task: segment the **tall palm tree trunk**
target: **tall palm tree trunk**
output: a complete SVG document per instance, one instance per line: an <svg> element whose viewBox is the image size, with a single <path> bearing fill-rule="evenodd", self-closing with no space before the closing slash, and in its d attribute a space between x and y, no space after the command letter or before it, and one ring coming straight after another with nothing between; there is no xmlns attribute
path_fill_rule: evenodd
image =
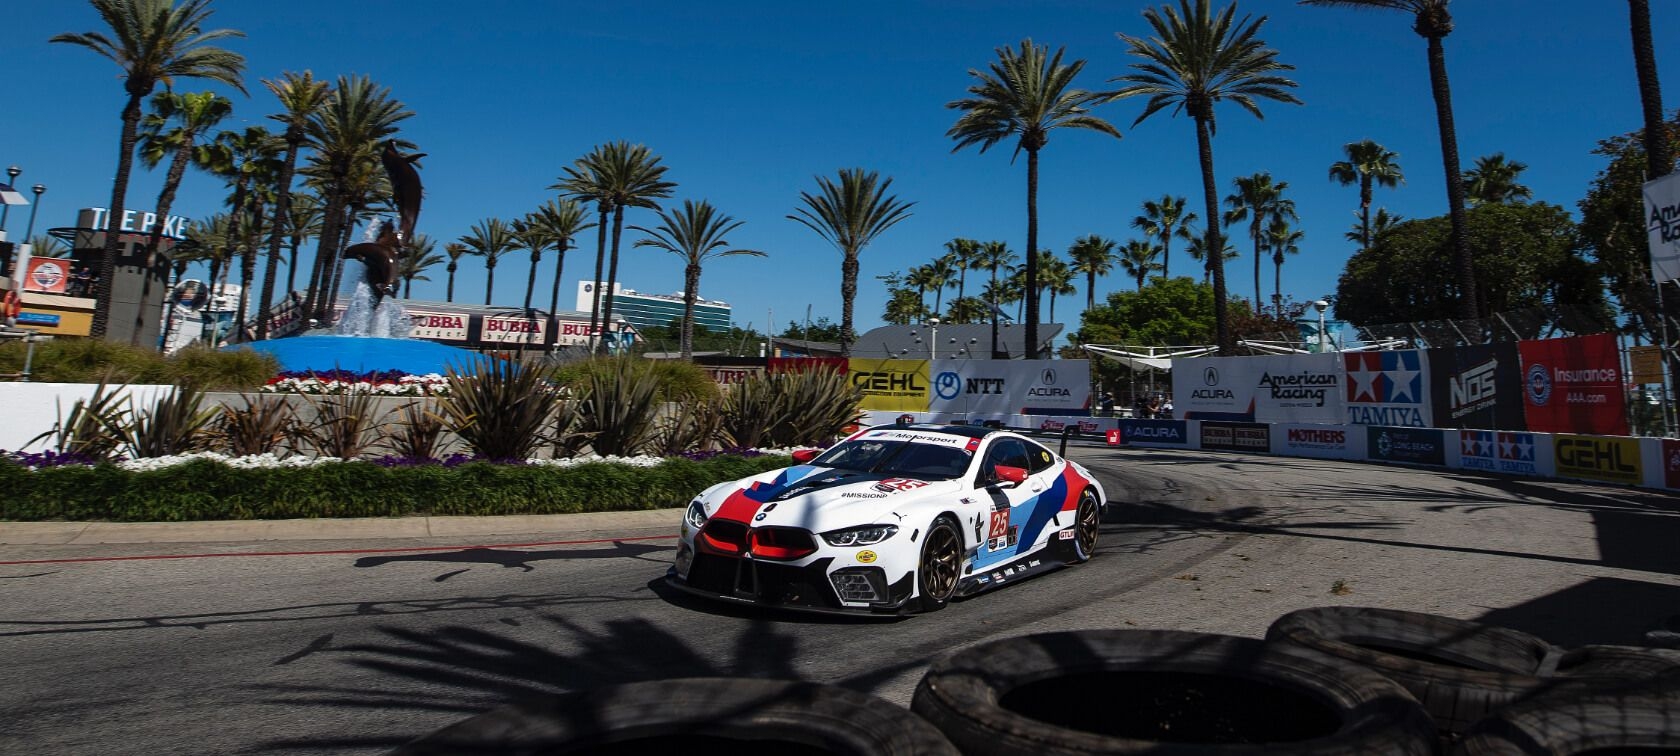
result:
<svg viewBox="0 0 1680 756"><path fill-rule="evenodd" d="M256 337L259 341L267 339L273 298L282 242L290 216L290 190L294 175L300 144L288 138L288 152L278 180L279 188L269 242L269 255L259 307L259 320ZM295 272L295 251L289 273ZM292 284L288 276L288 287Z"/></svg>
<svg viewBox="0 0 1680 756"><path fill-rule="evenodd" d="M1433 36L1428 38L1428 55L1432 87L1436 106L1447 186L1455 265L1460 286L1459 318L1476 319L1480 314L1473 261L1469 251L1464 186L1461 172L1448 77L1441 38Z"/></svg>
<svg viewBox="0 0 1680 756"><path fill-rule="evenodd" d="M607 290L604 295L603 301L601 326L604 333L609 330L612 316L613 294L616 284L616 274L618 266L624 209L622 205L616 205L614 211L613 234L607 284Z"/></svg>
<svg viewBox="0 0 1680 756"><path fill-rule="evenodd" d="M486 268L487 272L487 280L485 300L484 304L487 306L492 303L492 295L494 283L494 271L495 265L493 260L487 260Z"/></svg>
<svg viewBox="0 0 1680 756"><path fill-rule="evenodd" d="M692 360L693 340L694 311L701 274L701 266L691 262L685 269L684 309L680 351L682 360Z"/></svg>
<svg viewBox="0 0 1680 756"><path fill-rule="evenodd" d="M1647 180L1653 180L1672 172L1674 161L1663 125L1662 97L1653 47L1648 0L1629 0L1631 32L1645 126L1643 138L1647 156Z"/></svg>
<svg viewBox="0 0 1680 756"><path fill-rule="evenodd" d="M1170 280L1170 248L1171 230L1163 227L1161 236L1162 246L1162 278Z"/></svg>
<svg viewBox="0 0 1680 756"><path fill-rule="evenodd" d="M1253 304L1255 315L1261 314L1263 306L1262 279L1262 222L1264 214L1258 208L1254 208L1254 217L1251 223L1251 237L1253 241L1254 255L1254 284L1255 296Z"/></svg>
<svg viewBox="0 0 1680 756"><path fill-rule="evenodd" d="M264 209L259 195L252 200L252 211L250 215L252 220L251 235L242 239L241 260L241 287L236 318L239 336L242 341L245 334L244 325L248 316L248 308L251 300L250 291L255 281L257 254L257 242L255 236L260 236L260 224Z"/></svg>
<svg viewBox="0 0 1680 756"><path fill-rule="evenodd" d="M1094 308L1094 286L1096 274L1095 270L1087 270L1088 283L1087 288L1087 302L1086 311L1088 312Z"/></svg>
<svg viewBox="0 0 1680 756"><path fill-rule="evenodd" d="M556 270L554 274L549 314L557 319L558 303L564 267L564 257L570 242L570 238L563 238L558 241L556 256Z"/></svg>
<svg viewBox="0 0 1680 756"><path fill-rule="evenodd" d="M1369 249L1371 242L1370 217L1370 206L1372 201L1373 177L1367 172L1361 174L1360 190L1361 250Z"/></svg>
<svg viewBox="0 0 1680 756"><path fill-rule="evenodd" d="M105 242L99 263L99 278L95 288L96 304L90 328L90 337L103 338L108 331L114 278L119 241L120 220L125 212L126 191L130 178L139 122L142 116L141 100L145 93L132 91L121 113L122 126L119 143L119 157L109 208Z"/></svg>
<svg viewBox="0 0 1680 756"><path fill-rule="evenodd" d="M355 205L347 205L344 210L344 217L337 244L331 255L329 271L331 275L326 295L326 309L329 314L336 313L336 303L342 283L345 264L340 252L348 248L355 226L355 221L358 209Z"/></svg>
<svg viewBox="0 0 1680 756"><path fill-rule="evenodd" d="M855 337L853 330L853 306L857 288L857 276L859 271L858 250L844 250L842 266L842 320L840 338L840 357L849 358L851 354L851 347Z"/></svg>
<svg viewBox="0 0 1680 756"><path fill-rule="evenodd" d="M451 261L447 267L448 279L446 294L446 302L453 302L453 289L455 280L455 276L458 266L457 262Z"/></svg>
<svg viewBox="0 0 1680 756"><path fill-rule="evenodd" d="M1199 158L1204 186L1204 198L1208 221L1205 242L1208 258L1207 268L1212 279L1214 291L1215 336L1220 355L1230 355L1234 346L1231 337L1228 319L1227 293L1223 261L1223 243L1218 227L1218 206L1211 140L1206 114L1193 111L1197 129ZM1210 108L1211 104L1201 106Z"/></svg>
<svg viewBox="0 0 1680 756"><path fill-rule="evenodd" d="M344 204L344 200L337 190L328 190L327 204L323 212L323 226L317 241L317 249L306 299L306 317L324 320L325 304L325 290L329 277L330 264L335 253L334 246L339 236Z"/></svg>
<svg viewBox="0 0 1680 756"><path fill-rule="evenodd" d="M142 306L137 308L133 331L131 335L130 346L139 347L145 319L145 303L149 296L151 273L157 266L157 250L160 244L164 222L171 210L173 201L190 159L193 142L189 140L184 142L176 149L155 209L156 220L146 242L142 258L145 262L146 273L140 299Z"/></svg>
<svg viewBox="0 0 1680 756"><path fill-rule="evenodd" d="M531 255L531 267L528 277L527 288L524 299L524 309L528 314L531 310L531 304L534 292L534 287L536 279L537 268L540 261L540 250L538 251L533 251Z"/></svg>
<svg viewBox="0 0 1680 756"><path fill-rule="evenodd" d="M611 208L605 203L598 203L599 216L597 253L594 272L590 322L589 349L592 354L596 348L596 334L605 331L599 320L600 312L603 269L606 254L607 218Z"/></svg>
<svg viewBox="0 0 1680 756"><path fill-rule="evenodd" d="M1039 292L1038 287L1038 220L1036 203L1039 168L1038 147L1028 148L1028 176L1027 197L1028 231L1026 258L1025 293L1028 299L1025 305L1025 344L1024 353L1027 359L1038 359Z"/></svg>

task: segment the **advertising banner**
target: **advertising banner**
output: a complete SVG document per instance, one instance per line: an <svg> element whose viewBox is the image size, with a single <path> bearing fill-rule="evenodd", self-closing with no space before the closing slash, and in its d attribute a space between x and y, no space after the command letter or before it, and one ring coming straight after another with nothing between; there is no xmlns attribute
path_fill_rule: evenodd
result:
<svg viewBox="0 0 1680 756"><path fill-rule="evenodd" d="M431 340L464 342L468 340L468 315L456 313L442 313L419 311L409 311L412 327L410 337Z"/></svg>
<svg viewBox="0 0 1680 756"><path fill-rule="evenodd" d="M1533 433L1504 431L1472 430L1460 430L1458 467L1464 469L1533 476L1549 474L1542 471L1539 439Z"/></svg>
<svg viewBox="0 0 1680 756"><path fill-rule="evenodd" d="M1117 421L1124 444L1145 445L1187 446L1189 442L1188 423L1181 420L1161 420L1122 418Z"/></svg>
<svg viewBox="0 0 1680 756"><path fill-rule="evenodd" d="M1071 428L1081 435L1103 435L1112 429L1117 429L1117 420L1110 418L1052 417L1046 418L1029 418L1029 420L1037 420L1036 426L1039 430L1048 432L1059 433ZM1025 427L1034 427L1030 421Z"/></svg>
<svg viewBox="0 0 1680 756"><path fill-rule="evenodd" d="M1345 399L1342 388L1344 370L1341 356L1337 354L1301 354L1240 358L1258 366L1260 374L1255 378L1254 401L1255 421L1273 423L1341 423L1345 416Z"/></svg>
<svg viewBox="0 0 1680 756"><path fill-rule="evenodd" d="M555 346L587 346L590 342L591 327L587 321L558 320L554 342ZM598 325L593 329L598 340L603 335L602 328Z"/></svg>
<svg viewBox="0 0 1680 756"><path fill-rule="evenodd" d="M1255 420L1255 388L1257 384L1259 365L1243 361L1254 358L1228 357L1177 358L1171 362L1175 418L1251 422Z"/></svg>
<svg viewBox="0 0 1680 756"><path fill-rule="evenodd" d="M1557 476L1638 485L1643 481L1643 470L1638 438L1612 438L1571 434L1559 434L1554 439L1554 457Z"/></svg>
<svg viewBox="0 0 1680 756"><path fill-rule="evenodd" d="M1270 432L1273 454L1324 459L1349 460L1363 460L1366 456L1366 435L1361 429L1338 425L1305 424L1282 424L1273 426Z"/></svg>
<svg viewBox="0 0 1680 756"><path fill-rule="evenodd" d="M1270 426L1263 423L1244 423L1220 421L1202 421L1200 425L1200 448L1206 449L1258 453L1267 453L1271 451Z"/></svg>
<svg viewBox="0 0 1680 756"><path fill-rule="evenodd" d="M1089 409L1090 391L1089 362L1084 360L936 360L931 363L931 390L928 404L931 411L964 414L991 415L1015 414L1064 415L1084 414Z"/></svg>
<svg viewBox="0 0 1680 756"><path fill-rule="evenodd" d="M1523 370L1525 419L1528 430L1557 433L1582 433L1602 435L1627 435L1628 427L1625 411L1625 398L1616 339L1611 333L1587 336L1518 342Z"/></svg>
<svg viewBox="0 0 1680 756"><path fill-rule="evenodd" d="M1643 188L1644 212L1647 223L1649 253L1654 281L1659 283L1680 278L1680 174L1670 174L1645 184Z"/></svg>
<svg viewBox="0 0 1680 756"><path fill-rule="evenodd" d="M529 318L517 316L485 316L482 320L480 341L488 343L507 343L533 345L543 345L546 331L546 318Z"/></svg>
<svg viewBox="0 0 1680 756"><path fill-rule="evenodd" d="M1432 427L1429 383L1425 380L1428 358L1420 349L1377 352L1342 353L1346 374L1346 420L1349 424L1415 427Z"/></svg>
<svg viewBox="0 0 1680 756"><path fill-rule="evenodd" d="M1661 455L1663 466L1663 479L1665 488L1680 489L1680 440L1670 439L1661 439Z"/></svg>
<svg viewBox="0 0 1680 756"><path fill-rule="evenodd" d="M702 366L702 368L713 381L721 385L732 385L742 383L748 379L764 372L762 368L750 367L718 366Z"/></svg>
<svg viewBox="0 0 1680 756"><path fill-rule="evenodd" d="M32 257L28 260L26 273L23 279L23 290L42 293L64 295L67 291L72 261L68 259Z"/></svg>
<svg viewBox="0 0 1680 756"><path fill-rule="evenodd" d="M1516 431L1525 430L1520 363L1516 344L1507 342L1497 344L1431 349L1428 356L1429 383L1433 401L1434 425L1438 427L1507 430Z"/></svg>
<svg viewBox="0 0 1680 756"><path fill-rule="evenodd" d="M848 365L849 377L852 384L862 390L863 398L860 407L867 410L929 412L930 365L928 360L897 360L850 358Z"/></svg>
<svg viewBox="0 0 1680 756"><path fill-rule="evenodd" d="M773 357L768 359L768 368L770 373L795 372L802 372L819 369L829 369L841 373L847 373L849 365L847 358L831 357L814 358L810 357Z"/></svg>
<svg viewBox="0 0 1680 756"><path fill-rule="evenodd" d="M1367 428L1367 458L1374 461L1380 461L1441 466L1445 465L1444 432L1438 429L1424 429L1420 428L1372 426Z"/></svg>

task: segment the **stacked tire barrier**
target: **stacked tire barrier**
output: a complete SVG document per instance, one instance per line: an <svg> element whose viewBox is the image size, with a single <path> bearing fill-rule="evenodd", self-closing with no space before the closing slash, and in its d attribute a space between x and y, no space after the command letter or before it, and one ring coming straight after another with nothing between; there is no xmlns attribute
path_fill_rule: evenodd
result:
<svg viewBox="0 0 1680 756"><path fill-rule="evenodd" d="M990 641L935 660L916 689L910 710L857 691L816 683L710 678L644 682L564 694L496 709L430 734L393 752L402 756L445 754L671 753L912 755L1118 754L1301 755L1366 754L1483 756L1680 753L1680 651L1599 645L1565 650L1527 633L1427 614L1370 608L1326 607L1292 612L1274 621L1264 640L1181 631L1099 630L1056 632Z"/></svg>

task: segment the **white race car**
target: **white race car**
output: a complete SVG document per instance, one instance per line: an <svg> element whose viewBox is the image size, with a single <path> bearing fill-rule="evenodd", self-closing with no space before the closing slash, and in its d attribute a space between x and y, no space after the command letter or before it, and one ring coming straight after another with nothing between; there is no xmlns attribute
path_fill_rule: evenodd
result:
<svg viewBox="0 0 1680 756"><path fill-rule="evenodd" d="M678 553L666 579L676 588L710 597L814 611L892 613L941 609L952 599L1010 583L1062 565L1084 562L1093 555L1107 498L1101 485L1087 469L1016 433L973 426L905 425L864 429L825 451L805 450L793 454L798 465L709 488L692 501L685 513Z"/></svg>

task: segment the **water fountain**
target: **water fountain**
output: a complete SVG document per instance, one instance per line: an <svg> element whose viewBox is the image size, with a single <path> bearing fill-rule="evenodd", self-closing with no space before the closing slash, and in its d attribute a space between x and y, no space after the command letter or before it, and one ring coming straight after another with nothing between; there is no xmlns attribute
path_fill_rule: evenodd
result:
<svg viewBox="0 0 1680 756"><path fill-rule="evenodd" d="M477 355L469 350L411 338L411 320L397 299L397 264L404 241L411 238L419 214L422 186L413 162L424 155L401 155L392 142L386 142L381 158L393 189L393 206L399 211L396 225L376 220L366 231L363 241L343 251L344 279L353 285L345 310L328 334L315 334L241 344L231 348L248 348L274 355L284 371L321 372L338 369L362 373L395 370L417 375L441 373L468 365Z"/></svg>

